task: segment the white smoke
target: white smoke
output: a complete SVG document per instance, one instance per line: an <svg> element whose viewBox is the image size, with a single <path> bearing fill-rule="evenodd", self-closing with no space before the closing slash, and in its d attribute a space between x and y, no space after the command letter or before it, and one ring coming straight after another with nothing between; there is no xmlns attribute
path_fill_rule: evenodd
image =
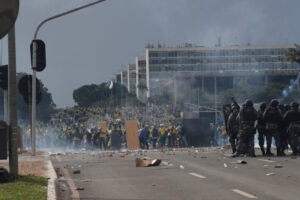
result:
<svg viewBox="0 0 300 200"><path fill-rule="evenodd" d="M292 93L297 86L299 82L300 76L300 72L299 72L296 79L292 80L294 79L290 80L290 85L287 87L283 89L282 93L282 97L280 99L279 97L279 102L281 102L286 98L288 97L290 93Z"/></svg>

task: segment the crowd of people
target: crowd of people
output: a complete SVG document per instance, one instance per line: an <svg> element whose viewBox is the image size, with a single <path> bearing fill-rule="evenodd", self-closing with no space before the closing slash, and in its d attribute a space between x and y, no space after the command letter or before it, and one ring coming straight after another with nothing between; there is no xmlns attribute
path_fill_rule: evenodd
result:
<svg viewBox="0 0 300 200"><path fill-rule="evenodd" d="M300 155L300 115L299 104L295 102L291 103L291 105L282 105L275 99L273 99L268 107L266 103L261 103L258 111L255 109L251 100L247 100L241 107L235 103L232 104L231 112L227 124L227 128L230 142L234 156L245 155L255 157L254 141L254 137L257 131L258 133L258 140L262 155L272 156L273 154L271 151L272 138L274 138L277 152L277 156L285 156L285 150L290 146L294 155ZM266 152L264 147L265 139L266 141Z"/></svg>
<svg viewBox="0 0 300 200"><path fill-rule="evenodd" d="M108 108L98 107L83 108L81 107L71 107L58 110L57 112L48 123L43 123L39 122L36 127L37 141L38 147L49 148L56 148L60 147L63 150L73 149L78 150L83 147L88 150L103 149L109 149L113 150L117 149L126 148L126 139L125 120L137 120L139 128L139 136L141 148L149 148L149 143L151 148L167 147L173 147L187 145L186 140L181 133L181 122L177 111L167 105L153 105L145 107L137 107L129 106ZM24 139L24 145L30 147L30 127L23 124L21 129L25 130ZM106 122L106 127L99 127L99 122Z"/></svg>

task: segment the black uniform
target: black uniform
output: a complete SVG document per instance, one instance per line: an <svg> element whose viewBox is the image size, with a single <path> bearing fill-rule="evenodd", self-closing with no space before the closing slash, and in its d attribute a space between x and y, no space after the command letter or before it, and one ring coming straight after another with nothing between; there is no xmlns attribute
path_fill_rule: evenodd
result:
<svg viewBox="0 0 300 200"><path fill-rule="evenodd" d="M255 122L257 119L257 112L253 106L253 104L251 100L247 100L245 104L243 106L240 112L238 117L240 126L240 131L238 137L239 141L238 142L237 153L236 155L242 154L246 154L254 157L255 156L254 147L254 137L256 130L254 124L255 126Z"/></svg>
<svg viewBox="0 0 300 200"><path fill-rule="evenodd" d="M292 106L291 110L290 110L285 114L283 119L285 123L289 124L288 125L288 128L287 133L288 131L288 136L289 144L290 144L293 151L293 155L295 155L300 154L300 143L298 139L300 136L300 113L298 109L299 105L297 103L293 103Z"/></svg>
<svg viewBox="0 0 300 200"><path fill-rule="evenodd" d="M288 124L286 123L282 120L280 125L279 127L280 137L279 135L280 143L280 151L282 155L285 155L284 150L287 148L288 144L288 136L287 132ZM286 114L287 110L285 105L281 104L279 106L280 113L281 111L281 115L282 117Z"/></svg>
<svg viewBox="0 0 300 200"><path fill-rule="evenodd" d="M228 134L230 137L230 139L229 140L231 145L232 151L234 154L236 151L236 145L238 142L239 123L239 122L237 118L238 114L238 107L233 107L233 111L235 109L237 109L237 111L236 112L232 112L229 116L227 127L228 129Z"/></svg>
<svg viewBox="0 0 300 200"><path fill-rule="evenodd" d="M260 105L260 109L258 110L257 123L257 129L259 134L258 138L259 144L262 154L263 155L265 155L264 144L264 140L266 136L266 123L263 117L264 111L265 113L266 105L267 104L263 103Z"/></svg>
<svg viewBox="0 0 300 200"><path fill-rule="evenodd" d="M271 150L272 137L274 137L277 150L277 156L280 155L281 155L280 144L280 131L279 126L281 125L282 121L282 117L280 111L278 107L278 101L276 100L272 100L270 107L266 110L264 114L264 118L266 122L267 143L267 150L266 154L268 155L272 155Z"/></svg>

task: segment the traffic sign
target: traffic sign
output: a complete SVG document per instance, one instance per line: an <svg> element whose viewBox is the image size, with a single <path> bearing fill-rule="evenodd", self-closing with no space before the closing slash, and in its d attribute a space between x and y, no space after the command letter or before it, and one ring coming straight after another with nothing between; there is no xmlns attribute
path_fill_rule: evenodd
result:
<svg viewBox="0 0 300 200"><path fill-rule="evenodd" d="M18 15L19 9L19 0L0 0L0 39L4 37L10 30L13 26L14 25Z"/></svg>

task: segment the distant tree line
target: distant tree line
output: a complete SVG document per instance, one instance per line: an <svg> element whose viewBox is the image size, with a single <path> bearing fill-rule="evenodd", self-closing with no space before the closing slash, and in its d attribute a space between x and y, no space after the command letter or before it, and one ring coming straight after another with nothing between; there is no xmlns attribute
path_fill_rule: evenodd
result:
<svg viewBox="0 0 300 200"><path fill-rule="evenodd" d="M56 106L53 100L52 95L41 81L40 80L41 86L42 98L41 102L37 105L37 120L39 120L45 122L49 121L51 117L51 115L55 112ZM30 113L29 105L27 105L24 101L23 97L17 89L17 98L18 114L18 118L19 120L30 121ZM0 105L1 119L3 119L4 113L4 95L3 90L0 90ZM17 84L21 78L25 75L27 75L24 73L17 73Z"/></svg>
<svg viewBox="0 0 300 200"><path fill-rule="evenodd" d="M136 97L136 95L129 93L126 87L120 84L116 83L114 83L112 88L110 89L107 82L105 82L98 85L97 84L85 85L73 91L73 98L75 102L78 106L84 107L95 106L115 106L130 105L128 104L135 105L144 105L143 103L139 101Z"/></svg>

